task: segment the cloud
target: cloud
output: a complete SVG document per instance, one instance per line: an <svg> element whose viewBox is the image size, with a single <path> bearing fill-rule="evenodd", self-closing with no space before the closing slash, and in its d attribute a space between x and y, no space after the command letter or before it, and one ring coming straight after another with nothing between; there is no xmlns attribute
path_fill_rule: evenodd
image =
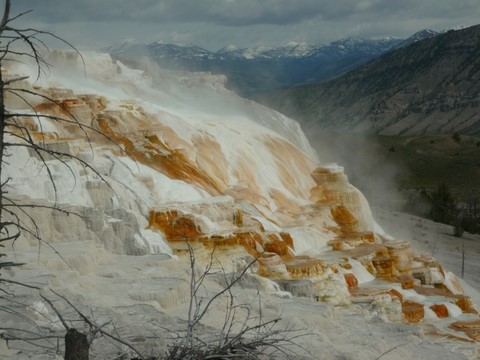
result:
<svg viewBox="0 0 480 360"><path fill-rule="evenodd" d="M228 26L245 26L259 24L296 24L315 18L328 21L355 16L361 14L366 14L374 21L379 14L398 14L409 15L413 17L431 14L452 16L456 13L466 12L478 6L475 0L459 0L455 2L448 0L341 0L219 0L86 0L79 1L67 0L19 0L14 2L14 6L21 10L31 8L35 10L36 15L46 21L55 22L80 21L111 21L125 20L139 22L205 22Z"/></svg>
<svg viewBox="0 0 480 360"><path fill-rule="evenodd" d="M53 29L73 40L78 44L106 43L132 37L145 41L161 40L170 41L187 41L216 50L229 42L240 46L265 45L280 45L292 40L325 43L347 36L393 36L406 37L421 29L429 27L437 30L456 25L474 25L480 18L480 8L475 0L282 0L41 0L15 0L12 5L14 14L32 8L34 12L25 17L23 25L42 24L44 28Z"/></svg>
<svg viewBox="0 0 480 360"><path fill-rule="evenodd" d="M44 0L40 2L32 0L19 0L16 4L18 9L22 11L28 8L33 8L38 16L47 21L59 22L70 21L106 21L119 20L159 22L209 22L217 24L237 26L256 24L272 24L295 23L320 15L323 10L322 2L312 0L298 0L294 1L276 0L143 0L85 0L81 1L65 0Z"/></svg>

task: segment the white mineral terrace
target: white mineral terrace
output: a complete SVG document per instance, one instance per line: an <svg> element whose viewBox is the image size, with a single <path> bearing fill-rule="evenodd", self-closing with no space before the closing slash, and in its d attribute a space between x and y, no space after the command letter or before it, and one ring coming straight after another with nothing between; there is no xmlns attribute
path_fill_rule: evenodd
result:
<svg viewBox="0 0 480 360"><path fill-rule="evenodd" d="M83 216L66 216L41 208L30 210L44 240L56 251L25 234L7 253L27 265L5 272L11 279L58 291L102 320L114 319L122 336L136 339L136 347L163 352L168 340L165 328L179 328L186 317L189 295L186 239L193 246L200 266L204 266L215 249L214 271L205 284L210 295L221 288L220 263L225 271L240 271L252 259L259 258L234 292L238 301L251 305L252 312L269 319L282 316L281 326L302 329L310 335L298 339L299 344L323 359L373 359L398 346L398 351L390 351L389 359L423 358L448 359L477 358L480 327L477 305L464 295L461 282L429 254L424 254L408 243L408 235L394 239L375 222L366 199L349 181L338 164L321 165L297 122L224 89L224 78L202 73L181 75L161 70L153 79L114 61L106 54L85 53L86 77L75 54L51 53L52 73L33 85L26 81L20 85L50 95L82 123L108 136L89 130L90 144L78 127L53 121L21 119L38 141L43 141L48 148L74 155L89 163L96 172L70 159L62 163L48 156L44 164L36 153L21 148L12 153L1 180L11 177L9 193L20 201L51 205L55 202ZM54 329L60 323L52 311L34 292L12 289L29 307L20 311L41 326ZM0 344L0 357L22 359L27 353L38 359L51 357L47 352L17 342ZM226 303L219 301L205 320L206 332L221 328ZM63 108L34 97L28 99L40 113L66 116ZM100 359L117 351L111 344L100 341L94 345L94 356ZM28 64L13 64L7 74L35 74ZM31 111L14 98L6 99L9 109ZM17 325L18 318L2 314L2 326ZM475 289L463 284L469 296L480 299Z"/></svg>

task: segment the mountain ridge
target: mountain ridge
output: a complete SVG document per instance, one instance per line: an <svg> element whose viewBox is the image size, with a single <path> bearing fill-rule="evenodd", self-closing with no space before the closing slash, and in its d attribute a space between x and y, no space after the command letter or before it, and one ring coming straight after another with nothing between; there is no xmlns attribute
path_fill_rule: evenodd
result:
<svg viewBox="0 0 480 360"><path fill-rule="evenodd" d="M149 58L164 68L174 70L203 71L226 75L228 79L228 86L240 94L248 97L255 94L337 76L359 65L392 49L404 40L394 38L376 39L350 38L334 41L328 45L321 46L302 43L291 42L279 47L271 47L261 46L249 48L239 48L233 45L228 45L214 52L202 48L191 44L184 45L155 42L148 44L129 41L112 45L104 50L111 54L115 58L135 67L139 67L141 63L138 58Z"/></svg>
<svg viewBox="0 0 480 360"><path fill-rule="evenodd" d="M350 36L322 45L292 41L279 46L238 47L232 44L225 46L216 51L211 51L193 44L177 44L160 41L145 43L129 40L111 45L103 49L117 59L136 67L142 66L138 58L149 58L165 69L188 71L203 71L226 75L228 79L227 87L248 98L267 92L335 78L387 52L441 34L433 30L425 29L417 32L406 39L391 37L380 37L366 38Z"/></svg>
<svg viewBox="0 0 480 360"><path fill-rule="evenodd" d="M349 129L354 131L387 135L413 135L460 132L472 134L480 132L480 119L477 114L480 103L480 45L480 25L464 29L448 31L394 50L338 78L324 82L302 86L267 96L257 98L262 102L280 111L301 121L308 131L317 129Z"/></svg>

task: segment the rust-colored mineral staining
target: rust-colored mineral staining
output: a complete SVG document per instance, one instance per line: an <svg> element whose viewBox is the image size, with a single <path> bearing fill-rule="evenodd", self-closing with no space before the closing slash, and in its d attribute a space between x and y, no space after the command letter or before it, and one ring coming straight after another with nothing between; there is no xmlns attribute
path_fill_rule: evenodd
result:
<svg viewBox="0 0 480 360"><path fill-rule="evenodd" d="M280 176L279 178L285 188L292 194L300 198L307 198L308 193L303 193L304 186L300 186L300 181L296 174L308 174L312 171L314 164L310 161L308 157L295 146L284 140L269 136L265 136L264 142L274 156L273 157Z"/></svg>
<svg viewBox="0 0 480 360"><path fill-rule="evenodd" d="M102 96L96 95L82 95L78 97L85 103L89 106L93 114L96 114L105 110L108 102L106 98Z"/></svg>
<svg viewBox="0 0 480 360"><path fill-rule="evenodd" d="M392 297L392 299L399 300L399 301L403 301L403 295L398 291L394 289L389 289L389 293Z"/></svg>
<svg viewBox="0 0 480 360"><path fill-rule="evenodd" d="M389 292L389 289L372 287L357 287L349 290L353 298L354 302L371 302L377 300L383 301L387 298L391 296Z"/></svg>
<svg viewBox="0 0 480 360"><path fill-rule="evenodd" d="M372 258L372 263L376 271L376 277L388 281L392 279L393 266L394 260L389 257L377 257L373 259Z"/></svg>
<svg viewBox="0 0 480 360"><path fill-rule="evenodd" d="M395 282L399 282L401 285L403 290L404 289L413 289L415 286L415 279L411 276L406 274L402 274L402 275L397 276L392 279Z"/></svg>
<svg viewBox="0 0 480 360"><path fill-rule="evenodd" d="M338 265L342 268L347 270L351 270L353 268L351 264L349 263L349 259L345 257L346 258L342 258Z"/></svg>
<svg viewBox="0 0 480 360"><path fill-rule="evenodd" d="M474 307L473 303L470 297L463 295L457 295L457 299L454 303L465 313L470 313L477 314L477 312Z"/></svg>
<svg viewBox="0 0 480 360"><path fill-rule="evenodd" d="M404 316L405 321L411 323L416 323L420 321L424 318L425 313L424 312L424 306L421 304L411 301L406 301L402 302L402 312Z"/></svg>
<svg viewBox="0 0 480 360"><path fill-rule="evenodd" d="M242 245L250 254L258 255L256 248L256 244L262 245L263 241L261 235L254 231L250 232L237 232L230 236L225 238L229 239L231 242L235 242L240 245Z"/></svg>
<svg viewBox="0 0 480 360"><path fill-rule="evenodd" d="M480 342L480 320L476 319L478 320L458 321L457 321L449 325L449 326L452 330L459 331L464 333L473 340L479 342Z"/></svg>
<svg viewBox="0 0 480 360"><path fill-rule="evenodd" d="M331 209L331 213L335 221L340 227L343 233L351 233L355 231L358 224L358 221L354 215L350 211L347 207L341 205Z"/></svg>
<svg viewBox="0 0 480 360"><path fill-rule="evenodd" d="M222 193L214 180L190 161L178 150L169 149L158 137L146 137L139 134L131 135L130 138L122 134L115 132L114 128L118 124L118 120L114 116L97 116L97 122L100 130L106 134L114 141L124 146L127 153L137 161L155 169L174 179L182 180L200 187L213 195L218 195ZM144 151L147 147L151 149L150 151ZM135 143L130 139L135 138Z"/></svg>
<svg viewBox="0 0 480 360"><path fill-rule="evenodd" d="M154 228L162 231L169 241L178 241L198 238L199 236L203 235L200 231L194 219L191 215L186 215L178 213L176 210L171 210L156 212L151 209L149 217L149 228Z"/></svg>
<svg viewBox="0 0 480 360"><path fill-rule="evenodd" d="M37 105L35 109L37 112L47 114L74 122L70 129L68 124L63 124L68 130L72 130L74 133L79 131L77 123L88 126L92 126L93 113L91 107L80 98L66 98L64 99L59 99L54 102L45 102Z"/></svg>
<svg viewBox="0 0 480 360"><path fill-rule="evenodd" d="M412 276L413 252L409 244L401 241L391 242L386 241L382 244L376 242L374 234L369 231L364 233L353 233L339 236L327 243L335 250L342 250L349 256L359 261L373 274L378 278L388 281L401 283L404 289L412 289L415 285L415 280Z"/></svg>
<svg viewBox="0 0 480 360"><path fill-rule="evenodd" d="M32 132L31 134L32 138L36 141L49 143L59 141L60 139L58 135L54 133L48 133L36 132Z"/></svg>
<svg viewBox="0 0 480 360"><path fill-rule="evenodd" d="M354 274L352 273L345 273L344 276L345 280L347 284L348 289L351 290L356 289L358 286L358 281Z"/></svg>
<svg viewBox="0 0 480 360"><path fill-rule="evenodd" d="M446 297L451 295L451 293L443 288L438 288L430 286L415 286L414 289L418 294L426 296L442 296Z"/></svg>
<svg viewBox="0 0 480 360"><path fill-rule="evenodd" d="M264 250L270 252L275 253L285 259L291 257L292 255L287 243L284 241L280 240L276 234L271 233L266 235L267 239L267 240L264 245Z"/></svg>
<svg viewBox="0 0 480 360"><path fill-rule="evenodd" d="M219 143L214 140L209 134L203 134L202 135L194 136L192 141L196 149L196 162L198 167L215 179L217 185L221 186L221 190L225 190L228 185L228 175L226 171L229 166L228 162L224 155L224 153Z"/></svg>
<svg viewBox="0 0 480 360"><path fill-rule="evenodd" d="M293 239L289 233L285 232L280 232L279 234L281 238L288 246L289 247L294 250L294 244Z"/></svg>
<svg viewBox="0 0 480 360"><path fill-rule="evenodd" d="M453 295L453 294L449 288L447 287L442 283L437 283L433 284L434 287L441 290L442 291L446 294L449 295Z"/></svg>
<svg viewBox="0 0 480 360"><path fill-rule="evenodd" d="M311 258L307 256L297 256L285 262L287 270L292 278L306 278L318 276L323 274L325 269L325 265L322 260Z"/></svg>
<svg viewBox="0 0 480 360"><path fill-rule="evenodd" d="M383 245L388 249L389 256L393 259L394 263L395 270L402 274L406 274L410 275L412 270L413 260L413 251L411 247L410 243L403 241L393 241L391 242L387 242Z"/></svg>
<svg viewBox="0 0 480 360"><path fill-rule="evenodd" d="M449 314L447 306L443 304L433 304L435 305L431 305L430 308L439 318L445 318L449 317Z"/></svg>
<svg viewBox="0 0 480 360"><path fill-rule="evenodd" d="M318 185L327 184L336 184L340 186L348 185L348 182L346 176L343 172L339 171L333 171L326 168L318 167L312 171L311 175L314 180Z"/></svg>
<svg viewBox="0 0 480 360"><path fill-rule="evenodd" d="M198 242L202 244L205 248L223 248L239 246L243 247L249 254L256 257L260 255L259 248L261 249L262 243L262 237L257 232L251 231L253 232L233 232L235 233L220 235L222 234L203 236L196 238L191 239L190 241Z"/></svg>
<svg viewBox="0 0 480 360"><path fill-rule="evenodd" d="M243 227L244 223L244 220L243 213L240 209L236 209L233 215L233 222L235 226L239 227Z"/></svg>
<svg viewBox="0 0 480 360"><path fill-rule="evenodd" d="M288 215L290 217L295 217L299 213L301 209L295 200L289 198L282 192L276 189L270 189L269 194L272 200L274 200L277 207L278 207L277 211L281 212Z"/></svg>
<svg viewBox="0 0 480 360"><path fill-rule="evenodd" d="M337 205L340 203L341 193L348 189L348 183L346 175L342 172L338 171L332 171L328 169L318 167L310 174L317 185L310 190L310 200L316 203L326 205Z"/></svg>
<svg viewBox="0 0 480 360"><path fill-rule="evenodd" d="M426 296L435 296L437 297L442 296L451 303L456 305L465 313L477 313L471 300L469 296L457 294L457 295L452 294L449 290L443 287L421 286L415 286L414 289L418 294Z"/></svg>
<svg viewBox="0 0 480 360"><path fill-rule="evenodd" d="M290 235L286 232L278 233L267 232L266 234L262 226L243 228L239 226L236 231L230 232L223 234L204 234L198 224L194 216L190 214L185 214L177 210L151 210L149 216L149 229L156 229L162 232L167 240L171 242L175 242L188 241L194 243L200 243L209 248L214 247L242 246L247 252L256 257L260 255L263 251L276 254L286 260L294 257L289 245L293 241ZM241 217L243 225L243 212L239 209L233 209L232 224L239 224L237 219Z"/></svg>

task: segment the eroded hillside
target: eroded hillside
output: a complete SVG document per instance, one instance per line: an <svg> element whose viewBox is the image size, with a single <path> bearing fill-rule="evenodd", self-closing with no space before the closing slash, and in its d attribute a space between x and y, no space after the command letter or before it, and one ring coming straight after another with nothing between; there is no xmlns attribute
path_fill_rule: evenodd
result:
<svg viewBox="0 0 480 360"><path fill-rule="evenodd" d="M447 32L386 54L375 60L336 79L324 82L291 89L264 97L259 100L300 121L313 140L324 129L347 129L365 133L387 135L410 135L441 134L457 132L471 134L480 132L480 120L478 113L480 96L479 79L480 75L479 54L480 25L460 30Z"/></svg>

